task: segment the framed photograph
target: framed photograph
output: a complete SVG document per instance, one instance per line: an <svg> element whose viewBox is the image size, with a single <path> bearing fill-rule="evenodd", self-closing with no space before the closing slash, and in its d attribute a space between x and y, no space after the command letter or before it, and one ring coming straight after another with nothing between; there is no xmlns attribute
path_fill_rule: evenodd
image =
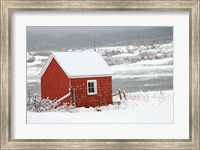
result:
<svg viewBox="0 0 200 150"><path fill-rule="evenodd" d="M199 52L200 42L199 38L200 12L199 0L193 1L89 1L17 1L1 1L1 126L1 149L137 149L200 149L199 137L200 133L199 114Z"/></svg>
<svg viewBox="0 0 200 150"><path fill-rule="evenodd" d="M173 51L174 47L173 42L173 26L76 26L26 26L27 46L27 87L28 91L27 102L27 123L97 123L104 124L113 123L117 124L122 123L126 124L137 123L157 123L168 124L173 123L174 118L173 111ZM56 43L57 39L64 39L62 43ZM45 43L54 43L55 47ZM40 38L48 40L44 42ZM110 38L105 40L105 36ZM53 37L49 40L47 37ZM84 13L80 14L84 17ZM154 37L152 41L151 35ZM145 46L139 43L146 44Z"/></svg>

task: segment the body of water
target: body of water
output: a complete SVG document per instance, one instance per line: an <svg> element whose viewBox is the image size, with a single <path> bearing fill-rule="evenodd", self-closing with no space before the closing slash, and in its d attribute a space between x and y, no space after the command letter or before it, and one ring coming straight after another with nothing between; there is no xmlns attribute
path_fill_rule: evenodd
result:
<svg viewBox="0 0 200 150"><path fill-rule="evenodd" d="M165 75L168 74L173 73L173 69L172 68L170 69L166 69L168 70L162 69L163 70L158 69L152 70L151 68L151 71L146 70L146 71L143 70L139 73L137 70L134 74L134 71L128 72L123 72L116 74L113 75L113 84L112 82L113 88L113 92L119 91L117 90L119 89L124 90L127 92L131 92L144 91L142 92L150 91L154 91L173 90L173 76L171 75ZM39 79L35 76L28 76L27 79L28 79L27 86L30 91L31 94L36 94L40 95L40 79ZM115 78L115 76L119 76L122 78ZM149 73L149 77L148 75ZM154 75L155 73L155 77Z"/></svg>

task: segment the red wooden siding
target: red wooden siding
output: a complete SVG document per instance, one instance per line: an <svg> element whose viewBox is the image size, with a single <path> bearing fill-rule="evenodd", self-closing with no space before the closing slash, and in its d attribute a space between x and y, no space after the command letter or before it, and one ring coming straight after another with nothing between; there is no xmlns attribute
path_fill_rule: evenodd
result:
<svg viewBox="0 0 200 150"><path fill-rule="evenodd" d="M105 105L112 104L112 77L110 76L106 77L101 77L83 78L72 78L71 81L72 87L76 89L76 106L79 107L85 106L86 107L93 107ZM87 80L96 80L97 82L97 94L95 95L88 95L87 92Z"/></svg>
<svg viewBox="0 0 200 150"><path fill-rule="evenodd" d="M69 86L70 80L64 72L60 66L54 58L53 58L48 67L43 75L41 79L41 97L44 98L48 98L52 100L61 98L69 92ZM71 100L68 98L62 101L63 102L68 102Z"/></svg>

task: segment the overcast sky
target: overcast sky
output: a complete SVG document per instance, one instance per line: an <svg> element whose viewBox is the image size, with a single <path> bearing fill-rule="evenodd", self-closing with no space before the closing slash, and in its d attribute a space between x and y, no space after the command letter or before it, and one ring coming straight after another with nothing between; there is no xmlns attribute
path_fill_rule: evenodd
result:
<svg viewBox="0 0 200 150"><path fill-rule="evenodd" d="M30 33L49 33L66 33L64 34L71 33L77 33L94 32L114 32L126 30L139 31L145 30L152 27L142 27L124 26L66 26L52 26L54 27L48 26L28 26L27 28L27 32Z"/></svg>
<svg viewBox="0 0 200 150"><path fill-rule="evenodd" d="M172 27L155 27L147 26L149 27L135 26L27 26L27 49L30 50L54 50L52 49L62 50L78 48L91 48L93 45L95 39L96 43L96 46L109 46L128 45L132 44L139 45L143 45L156 43L160 41L172 40L173 32Z"/></svg>

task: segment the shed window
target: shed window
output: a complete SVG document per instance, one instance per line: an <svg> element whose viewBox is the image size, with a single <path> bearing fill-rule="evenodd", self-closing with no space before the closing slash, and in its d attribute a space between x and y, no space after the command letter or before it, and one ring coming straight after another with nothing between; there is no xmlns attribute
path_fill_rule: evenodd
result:
<svg viewBox="0 0 200 150"><path fill-rule="evenodd" d="M87 83L87 91L88 95L98 94L97 93L97 84L96 80L88 80Z"/></svg>

